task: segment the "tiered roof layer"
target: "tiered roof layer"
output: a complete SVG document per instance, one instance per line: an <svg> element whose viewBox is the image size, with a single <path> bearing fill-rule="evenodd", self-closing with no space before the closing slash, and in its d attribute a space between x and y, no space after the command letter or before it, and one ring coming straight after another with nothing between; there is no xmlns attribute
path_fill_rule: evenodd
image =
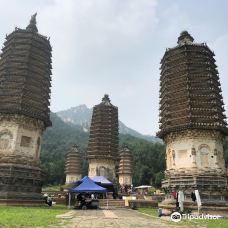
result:
<svg viewBox="0 0 228 228"><path fill-rule="evenodd" d="M88 159L105 159L118 160L118 108L112 105L108 96L109 95L105 95L101 103L95 106L93 110L92 120L90 130L90 134L88 148Z"/></svg>
<svg viewBox="0 0 228 228"><path fill-rule="evenodd" d="M123 149L120 152L120 160L118 172L120 174L127 174L132 175L133 169L133 159L132 154L128 147L125 145Z"/></svg>
<svg viewBox="0 0 228 228"><path fill-rule="evenodd" d="M208 129L217 130L222 132L228 134L226 119L224 112L224 105L221 92L221 87L216 62L215 64L214 54L205 43L195 43L193 38L187 31L183 31L178 39L178 45L173 48L167 49L161 61L160 94L160 132L157 133L159 137L164 138L169 132L178 131L186 129Z"/></svg>
<svg viewBox="0 0 228 228"><path fill-rule="evenodd" d="M51 51L52 49L48 38L39 34L36 25L36 15L33 15L29 24L26 29L21 29L17 28L10 34L6 38L2 51L0 61L0 112L8 114L22 114L26 116L38 119L44 122L46 126L52 125L49 119L50 110L49 109L50 102L49 104L51 81Z"/></svg>
<svg viewBox="0 0 228 228"><path fill-rule="evenodd" d="M73 146L71 150L68 153L66 157L65 164L65 174L81 174L81 159L79 151L76 145L74 146Z"/></svg>

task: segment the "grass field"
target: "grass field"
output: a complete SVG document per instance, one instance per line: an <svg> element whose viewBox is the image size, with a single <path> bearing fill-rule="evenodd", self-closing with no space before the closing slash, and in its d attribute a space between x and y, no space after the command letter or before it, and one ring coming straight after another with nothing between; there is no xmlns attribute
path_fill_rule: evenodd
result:
<svg viewBox="0 0 228 228"><path fill-rule="evenodd" d="M56 215L61 214L67 212L67 208L65 206L41 207L24 207L4 206L0 206L0 227L5 227L10 228L21 227L25 228L29 227L50 227L51 224L53 228L54 227L61 227L62 224L60 224L61 220L56 218Z"/></svg>
<svg viewBox="0 0 228 228"><path fill-rule="evenodd" d="M153 216L158 217L158 209L156 208L138 208L140 209L136 209L139 211L146 214Z"/></svg>
<svg viewBox="0 0 228 228"><path fill-rule="evenodd" d="M177 228L179 226L186 225L190 227L199 227L216 228L228 228L228 219L218 219L214 220L210 219L194 219L192 220L184 219L180 222L176 223ZM139 208L138 210L139 212L147 214L154 217L158 217L158 209L156 208ZM170 220L167 221L169 221L172 223L174 223Z"/></svg>
<svg viewBox="0 0 228 228"><path fill-rule="evenodd" d="M60 191L60 185L49 185L47 186L43 186L42 188L42 192L44 192L49 191L47 192L51 191L50 192Z"/></svg>

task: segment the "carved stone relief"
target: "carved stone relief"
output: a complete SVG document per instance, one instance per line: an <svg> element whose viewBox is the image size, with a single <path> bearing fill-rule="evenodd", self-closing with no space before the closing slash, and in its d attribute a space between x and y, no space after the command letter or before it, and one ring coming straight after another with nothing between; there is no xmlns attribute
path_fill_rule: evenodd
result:
<svg viewBox="0 0 228 228"><path fill-rule="evenodd" d="M0 150L7 150L11 149L12 145L12 141L13 137L12 133L8 130L7 129L0 132Z"/></svg>
<svg viewBox="0 0 228 228"><path fill-rule="evenodd" d="M31 118L21 115L16 115L4 114L0 114L0 122L8 126L18 125L23 128L30 130L39 130L41 134L45 128L43 122L39 120Z"/></svg>
<svg viewBox="0 0 228 228"><path fill-rule="evenodd" d="M224 139L224 135L221 133L217 131L205 130L184 130L186 131L177 132L173 132L167 135L164 140L165 140L166 145L174 142L179 140L195 138L201 138L203 139L208 138L216 140L219 143L223 143Z"/></svg>
<svg viewBox="0 0 228 228"><path fill-rule="evenodd" d="M172 150L172 154L173 166L175 166L175 159L176 155L175 157L175 152L176 151Z"/></svg>
<svg viewBox="0 0 228 228"><path fill-rule="evenodd" d="M191 153L192 157L193 168L194 167L196 166L196 151L195 147L192 147Z"/></svg>
<svg viewBox="0 0 228 228"><path fill-rule="evenodd" d="M209 167L209 152L210 154L209 146L205 144L203 144L199 146L199 151L201 163L201 167Z"/></svg>

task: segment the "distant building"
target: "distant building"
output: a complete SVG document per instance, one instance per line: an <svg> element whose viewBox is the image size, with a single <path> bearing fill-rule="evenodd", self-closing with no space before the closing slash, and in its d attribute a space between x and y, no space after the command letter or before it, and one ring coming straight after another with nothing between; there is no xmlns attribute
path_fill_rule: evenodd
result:
<svg viewBox="0 0 228 228"><path fill-rule="evenodd" d="M103 176L112 181L116 181L116 168L118 164L118 108L112 105L107 94L103 98L101 103L97 105L93 108L92 122L91 123L89 141L87 155L88 155L89 169L89 173L88 171L90 177L97 176Z"/></svg>
<svg viewBox="0 0 228 228"><path fill-rule="evenodd" d="M79 180L81 180L82 176L81 171L81 159L79 151L76 145L75 144L67 154L66 157L65 165L65 169L66 179L65 184L69 184L75 182Z"/></svg>
<svg viewBox="0 0 228 228"><path fill-rule="evenodd" d="M120 159L118 172L119 178L119 184L122 185L130 185L132 184L133 166L133 159L132 154L127 145L124 145L123 149L120 152Z"/></svg>
<svg viewBox="0 0 228 228"><path fill-rule="evenodd" d="M42 178L40 166L40 154L41 136L46 127L51 125L49 117L49 105L51 81L51 46L48 38L39 34L36 25L36 14L31 17L29 25L24 29L17 28L10 34L6 36L6 40L2 49L0 64L0 184L0 199L6 200L10 199L40 199L41 195L41 184Z"/></svg>
<svg viewBox="0 0 228 228"><path fill-rule="evenodd" d="M147 185L143 185L135 187L135 192L142 195L148 195L148 194L153 188L153 186Z"/></svg>
<svg viewBox="0 0 228 228"><path fill-rule="evenodd" d="M187 201L191 201L191 193L194 189L198 189L201 196L202 204L221 205L225 203L224 198L225 191L227 190L227 177L223 153L223 145L224 139L228 132L221 91L221 87L216 62L215 64L214 54L205 43L195 43L193 38L186 30L179 35L177 47L167 49L161 61L160 94L160 131L157 135L164 140L166 145L166 168L165 179L161 185L171 194L167 196L166 203L172 202L171 192L181 190L184 192Z"/></svg>

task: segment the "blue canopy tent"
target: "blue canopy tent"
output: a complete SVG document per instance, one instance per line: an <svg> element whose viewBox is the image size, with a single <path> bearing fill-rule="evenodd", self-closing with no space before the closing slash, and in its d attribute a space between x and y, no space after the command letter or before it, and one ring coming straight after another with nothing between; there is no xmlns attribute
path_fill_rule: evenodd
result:
<svg viewBox="0 0 228 228"><path fill-rule="evenodd" d="M72 185L70 189L69 188L70 192L72 188L73 189L79 186L87 177L87 176L83 177L82 179L72 183Z"/></svg>
<svg viewBox="0 0 228 228"><path fill-rule="evenodd" d="M91 178L96 184L107 189L108 192L113 192L115 194L117 193L117 189L116 189L114 184L106 178L103 176L95 176Z"/></svg>
<svg viewBox="0 0 228 228"><path fill-rule="evenodd" d="M90 192L103 193L107 192L107 189L100 186L94 183L93 179L92 181L88 176L85 176L81 181L83 182L78 186L74 188L71 188L70 191L74 193L88 193Z"/></svg>
<svg viewBox="0 0 228 228"><path fill-rule="evenodd" d="M73 193L106 193L107 191L107 189L98 185L92 180L87 176L84 177L84 178L79 181L83 182L78 186L70 189L70 192ZM108 198L107 200L107 208L108 206ZM70 199L69 201L69 208L70 206Z"/></svg>
<svg viewBox="0 0 228 228"><path fill-rule="evenodd" d="M87 176L86 176L80 180L81 184L76 187L70 189L70 192L73 193L94 193L92 192L97 193L106 193L108 191L107 189L102 187L98 185L92 180ZM108 207L108 197L107 199L107 209ZM69 201L69 208L70 206L70 199Z"/></svg>
<svg viewBox="0 0 228 228"><path fill-rule="evenodd" d="M109 189L109 187L114 185L113 184L112 182L111 182L103 176L96 176L89 178L98 185L102 187L107 188L108 191ZM86 175L85 178L84 176L81 180L75 181L77 182L72 183L72 185L71 189L78 187L87 177Z"/></svg>
<svg viewBox="0 0 228 228"><path fill-rule="evenodd" d="M112 182L111 182L103 176L95 176L91 178L95 183L100 183L106 185L113 185Z"/></svg>

